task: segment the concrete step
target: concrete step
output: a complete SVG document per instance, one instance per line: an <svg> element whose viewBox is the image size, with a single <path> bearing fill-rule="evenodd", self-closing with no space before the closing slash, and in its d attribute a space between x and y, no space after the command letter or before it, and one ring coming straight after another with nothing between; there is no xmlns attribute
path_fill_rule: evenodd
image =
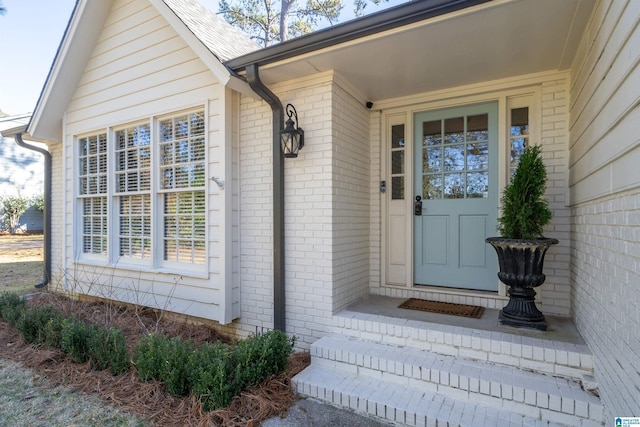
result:
<svg viewBox="0 0 640 427"><path fill-rule="evenodd" d="M348 310L346 309L334 315L333 333L365 340L427 351L433 353L461 358L495 363L580 381L593 377L593 358L587 346L554 339L546 339L547 334L540 334L541 338L502 332L483 330L465 327L400 318Z"/></svg>
<svg viewBox="0 0 640 427"><path fill-rule="evenodd" d="M428 351L370 342L338 335L323 337L311 346L312 366L318 369L324 369L326 373L343 372L364 380L370 379L407 387L419 393L427 392L518 414L537 420L553 421L571 425L603 425L603 407L598 397L583 390L578 382L535 372L527 371L511 366L433 353Z"/></svg>
<svg viewBox="0 0 640 427"><path fill-rule="evenodd" d="M519 427L558 426L563 425L552 421L535 419L506 410L501 410L470 402L377 379L359 376L343 371L330 371L323 367L312 365L294 377L294 388L297 393L321 400L399 425L416 426L478 427L483 426Z"/></svg>

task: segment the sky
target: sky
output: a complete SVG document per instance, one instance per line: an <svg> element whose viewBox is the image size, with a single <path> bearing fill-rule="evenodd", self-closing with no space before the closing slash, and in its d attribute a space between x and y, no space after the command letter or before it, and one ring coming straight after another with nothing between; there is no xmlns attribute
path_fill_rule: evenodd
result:
<svg viewBox="0 0 640 427"><path fill-rule="evenodd" d="M0 108L5 114L16 115L33 112L71 15L75 4L75 0L2 0L2 5L7 9L7 13L0 17ZM369 13L394 5L407 0L391 0L379 8L371 4L366 8ZM346 0L341 21L352 18L352 2ZM200 0L201 4L216 12L218 0Z"/></svg>

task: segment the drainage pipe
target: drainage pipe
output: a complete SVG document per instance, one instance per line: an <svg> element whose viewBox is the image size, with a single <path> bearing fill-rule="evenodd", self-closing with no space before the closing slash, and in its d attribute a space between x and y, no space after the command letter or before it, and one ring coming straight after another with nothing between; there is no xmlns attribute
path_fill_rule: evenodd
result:
<svg viewBox="0 0 640 427"><path fill-rule="evenodd" d="M285 285L284 229L284 157L280 145L280 132L283 128L284 122L284 117L282 104L278 97L261 82L257 64L251 64L246 67L246 79L253 91L269 104L272 110L272 123L273 145L272 149L273 165L273 232L274 286L274 329L285 332Z"/></svg>
<svg viewBox="0 0 640 427"><path fill-rule="evenodd" d="M35 284L35 288L42 288L49 284L51 276L51 173L52 165L51 154L45 149L25 143L22 138L22 133L16 133L13 137L18 146L40 153L44 156L44 199L43 222L44 248L44 274L43 281Z"/></svg>

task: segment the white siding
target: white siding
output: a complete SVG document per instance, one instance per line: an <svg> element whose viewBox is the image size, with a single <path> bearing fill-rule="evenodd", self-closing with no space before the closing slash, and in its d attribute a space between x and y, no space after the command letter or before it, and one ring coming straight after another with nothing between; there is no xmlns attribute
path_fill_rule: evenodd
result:
<svg viewBox="0 0 640 427"><path fill-rule="evenodd" d="M572 68L570 123L570 183L572 207L571 227L572 307L576 324L594 356L596 376L600 386L600 395L606 409L606 419L640 414L640 358L639 298L640 270L640 142L638 131L640 120L640 28L640 3L634 0L598 1L581 44L579 54Z"/></svg>
<svg viewBox="0 0 640 427"><path fill-rule="evenodd" d="M59 187L66 189L64 211L53 218L64 218L64 228L61 224L53 230L63 230L64 256L56 255L57 266L63 272L65 289L156 307L205 319L211 319L226 323L232 320L233 298L239 298L238 292L231 292L234 279L231 239L233 232L232 203L234 187L231 174L233 129L231 93L221 86L207 67L146 0L116 0L67 110L64 144L64 184ZM208 111L208 161L207 176L217 176L227 180L229 191L221 190L213 183L208 183L208 265L206 274L159 273L148 267L132 268L75 262L74 233L77 223L74 213L74 136L87 132L100 132L109 127L195 107ZM62 195L56 194L57 202Z"/></svg>

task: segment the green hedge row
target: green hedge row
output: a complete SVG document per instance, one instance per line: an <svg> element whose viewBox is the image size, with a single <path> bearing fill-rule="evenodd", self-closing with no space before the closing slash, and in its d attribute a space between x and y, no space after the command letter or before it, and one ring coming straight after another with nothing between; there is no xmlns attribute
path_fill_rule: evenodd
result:
<svg viewBox="0 0 640 427"><path fill-rule="evenodd" d="M178 338L167 338L152 334L144 337L136 347L134 354L134 361L140 377L144 381L157 380L165 384L169 392L175 395L185 395L191 392L201 400L206 411L227 406L236 395L249 386L259 384L270 377L282 371L287 367L288 357L293 352L294 339L279 331L270 331L253 336L230 346L220 343L207 343L199 347L190 341L184 341Z"/></svg>
<svg viewBox="0 0 640 427"><path fill-rule="evenodd" d="M206 411L226 406L247 387L259 384L270 377L286 369L289 357L293 350L295 338L288 338L282 331L268 331L235 343L231 346L220 343L209 343L199 346L191 341L164 337L153 334L143 337L134 349L133 362L142 381L156 380L164 383L169 393L180 396L192 393L201 400ZM17 328L26 342L37 344L45 344L62 350L73 360L78 363L89 361L97 370L109 369L114 376L123 373L131 368L131 358L127 350L125 337L120 330L89 325L72 318L66 318L52 307L27 308L25 301L15 294L5 292L0 297L0 319Z"/></svg>
<svg viewBox="0 0 640 427"><path fill-rule="evenodd" d="M87 324L72 318L64 318L62 314L50 306L27 308L25 302L17 294L5 293L0 297L0 318L15 327L19 331L26 342L34 344L46 344L51 347L61 349L74 361L80 364L90 360L93 367L100 370L109 369L114 376L130 370L130 357L126 344L125 338L121 331L111 328L103 328Z"/></svg>

